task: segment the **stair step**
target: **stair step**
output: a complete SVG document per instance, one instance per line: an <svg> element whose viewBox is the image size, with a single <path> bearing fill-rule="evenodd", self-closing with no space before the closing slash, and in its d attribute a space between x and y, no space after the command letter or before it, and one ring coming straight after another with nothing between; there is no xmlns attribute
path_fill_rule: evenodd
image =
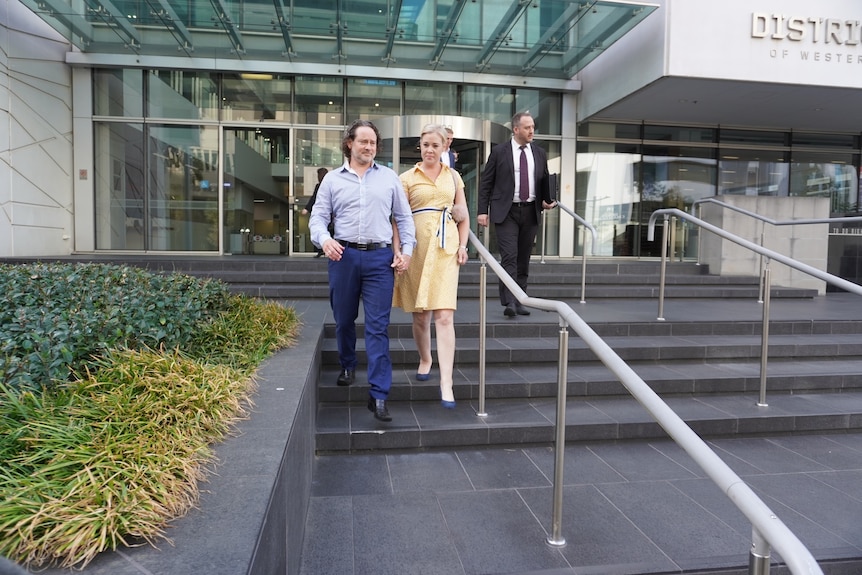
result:
<svg viewBox="0 0 862 575"><path fill-rule="evenodd" d="M476 416L478 401L456 397L458 406L453 410L443 409L437 401L389 401L388 405L394 421L386 423L375 420L364 405L320 405L317 414L316 447L319 453L379 449L421 449L472 446L496 446L553 443L555 436L556 400L551 398L530 399L490 399L485 402L485 417ZM766 407L757 406L757 394L680 398L667 399L668 405L702 438L847 431L862 430L862 412L846 406L859 404L861 393L815 394L771 394ZM594 398L587 400L568 400L566 408L566 442L609 440L638 440L665 437L665 433L646 410L632 398Z"/></svg>
<svg viewBox="0 0 862 575"><path fill-rule="evenodd" d="M729 362L725 363L688 363L637 365L630 366L655 392L664 397L678 395L758 393L760 386L760 362ZM768 364L766 384L768 393L849 391L862 390L862 360L839 359L820 361L775 361ZM485 366L485 394L488 399L557 397L557 364L535 365L492 365ZM567 396L578 398L628 396L628 392L615 376L602 364L571 366L567 373ZM330 365L322 367L318 389L318 400L323 403L358 403L364 405L368 389L364 365L357 368L355 385L341 388L335 384L339 369ZM389 398L399 401L436 401L439 397L437 371L433 371L429 382L416 382L413 368L393 369L393 382ZM456 396L477 397L479 382L478 366L457 367L454 377Z"/></svg>
<svg viewBox="0 0 862 575"><path fill-rule="evenodd" d="M703 362L719 360L738 361L760 357L762 345L760 335L699 336L604 337L604 341L626 362L646 362L665 363L683 360L698 360ZM770 360L802 358L862 358L862 334L806 335L769 335L768 356ZM501 363L507 364L556 363L558 356L557 339L533 337L529 338L490 338L486 340L486 364ZM415 348L412 341L390 339L390 356L394 366L415 364L417 358ZM477 365L479 360L479 339L458 337L455 358L456 365ZM578 337L570 337L568 352L569 363L598 361L593 352ZM322 360L324 364L336 365L338 358L337 344L332 340L326 340L322 347ZM361 365L366 362L364 340L357 341L357 356Z"/></svg>

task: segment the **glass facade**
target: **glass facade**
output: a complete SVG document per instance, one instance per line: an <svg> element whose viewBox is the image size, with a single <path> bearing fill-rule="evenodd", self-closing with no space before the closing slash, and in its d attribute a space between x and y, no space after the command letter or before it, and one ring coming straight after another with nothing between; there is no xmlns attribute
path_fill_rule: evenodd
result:
<svg viewBox="0 0 862 575"><path fill-rule="evenodd" d="M552 172L559 171L561 160L562 95L556 92L373 79L153 70L137 71L97 70L93 71L96 192L96 249L277 255L317 252L309 239L307 207L316 183L318 168L334 169L342 164L341 139L346 122L354 118L375 120L406 115L459 116L472 109L482 118L506 125L520 104L530 107L542 132ZM475 135L456 134L459 168L468 186L468 201L475 207L479 171L488 151ZM412 166L419 159L415 151L415 138L383 139L376 160L397 170ZM553 216L553 233L536 245L550 255L559 253L558 217ZM399 166L393 165L398 151Z"/></svg>
<svg viewBox="0 0 862 575"><path fill-rule="evenodd" d="M860 139L858 135L768 131L627 123L585 123L580 126L577 148L576 210L597 228L599 237L596 253L605 256L628 256L657 257L661 255L659 241L648 242L646 236L649 217L655 209L674 207L688 212L698 200L717 195L830 197L832 217L859 215ZM697 231L681 227L675 235L674 256L695 258L697 254ZM841 226L829 235L847 235ZM837 269L829 271L840 275Z"/></svg>

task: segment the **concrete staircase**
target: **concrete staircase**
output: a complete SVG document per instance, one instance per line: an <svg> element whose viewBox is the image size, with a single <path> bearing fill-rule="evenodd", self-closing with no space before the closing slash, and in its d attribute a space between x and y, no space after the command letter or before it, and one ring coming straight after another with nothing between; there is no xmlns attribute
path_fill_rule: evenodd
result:
<svg viewBox="0 0 862 575"><path fill-rule="evenodd" d="M710 321L594 324L590 326L703 438L862 429L862 410L844 400L862 393L862 320L770 322L767 407L757 407L760 385L761 321L743 322ZM417 359L409 325L392 325L391 344L394 378L390 399L393 424L379 424L364 410L367 396L363 341L359 342L361 364L357 370L357 383L349 389L335 386L338 369L333 327L327 326L322 344L322 365L318 392L317 447L320 453L392 448L412 449L553 442L556 415L558 327L550 316L546 325L505 321L488 325L486 364L486 417L478 417L478 325L457 324L455 391L458 407L454 412L440 408L436 370L428 383L415 381ZM578 337L569 340L567 441L636 440L664 437L664 432Z"/></svg>

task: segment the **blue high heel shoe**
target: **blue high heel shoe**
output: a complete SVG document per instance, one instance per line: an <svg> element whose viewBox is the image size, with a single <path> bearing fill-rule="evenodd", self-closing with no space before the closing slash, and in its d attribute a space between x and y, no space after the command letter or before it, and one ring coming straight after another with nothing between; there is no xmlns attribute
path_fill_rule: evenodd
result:
<svg viewBox="0 0 862 575"><path fill-rule="evenodd" d="M456 405L456 401L452 401L442 400L441 398L441 406L446 409L455 409Z"/></svg>
<svg viewBox="0 0 862 575"><path fill-rule="evenodd" d="M417 372L414 378L418 381L428 381L430 378L430 372L424 374Z"/></svg>

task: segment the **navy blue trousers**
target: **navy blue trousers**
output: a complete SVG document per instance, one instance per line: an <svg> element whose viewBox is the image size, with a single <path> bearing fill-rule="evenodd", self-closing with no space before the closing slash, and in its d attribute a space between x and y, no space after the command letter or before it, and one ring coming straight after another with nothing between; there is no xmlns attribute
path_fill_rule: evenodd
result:
<svg viewBox="0 0 862 575"><path fill-rule="evenodd" d="M343 369L355 369L357 364L356 345L356 322L361 298L365 317L365 340L368 365L367 373L371 396L376 399L387 399L392 381L392 367L389 349L389 337L388 332L394 284L393 255L391 248L363 251L346 247L339 262L329 261L330 300L336 324L336 334L340 364Z"/></svg>

